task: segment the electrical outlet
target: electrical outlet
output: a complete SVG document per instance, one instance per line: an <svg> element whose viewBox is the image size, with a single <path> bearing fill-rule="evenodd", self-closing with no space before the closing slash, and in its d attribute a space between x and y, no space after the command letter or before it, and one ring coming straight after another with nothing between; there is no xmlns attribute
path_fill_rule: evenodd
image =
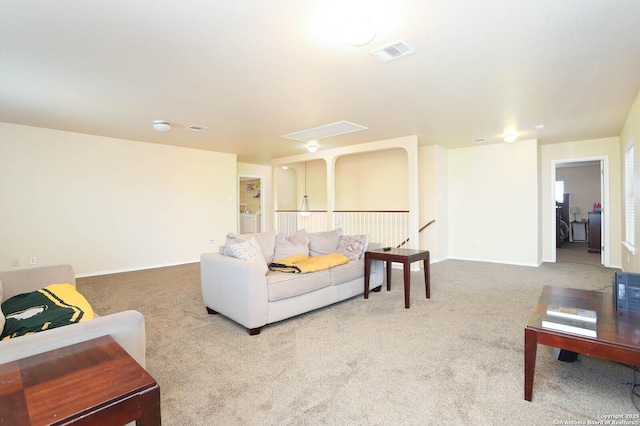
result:
<svg viewBox="0 0 640 426"><path fill-rule="evenodd" d="M36 265L37 261L36 257L35 256L31 256L29 259L29 264L32 265Z"/></svg>
<svg viewBox="0 0 640 426"><path fill-rule="evenodd" d="M214 246L214 240L210 240L209 242L209 246L212 247Z"/></svg>
<svg viewBox="0 0 640 426"><path fill-rule="evenodd" d="M13 259L12 260L12 266L19 266L19 260L15 258Z"/></svg>

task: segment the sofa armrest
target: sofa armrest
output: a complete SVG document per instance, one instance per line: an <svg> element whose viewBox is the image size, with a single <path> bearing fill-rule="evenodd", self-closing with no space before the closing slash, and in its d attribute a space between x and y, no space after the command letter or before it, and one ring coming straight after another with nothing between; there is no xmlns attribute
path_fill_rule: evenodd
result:
<svg viewBox="0 0 640 426"><path fill-rule="evenodd" d="M56 265L28 268L0 271L0 282L2 282L3 294L3 301L13 296L20 294L38 290L51 284L59 284L66 283L76 285L75 273L72 266L68 264Z"/></svg>
<svg viewBox="0 0 640 426"><path fill-rule="evenodd" d="M4 363L41 353L106 335L110 335L122 346L124 350L144 368L146 359L146 347L145 324L143 315L137 311L130 310L112 314L86 321L15 338L0 342L0 363Z"/></svg>
<svg viewBox="0 0 640 426"><path fill-rule="evenodd" d="M268 323L268 290L266 278L263 268L259 265L247 261L216 253L203 253L201 257L200 267L201 271L201 284L203 301L206 307L231 319L249 329L260 328Z"/></svg>

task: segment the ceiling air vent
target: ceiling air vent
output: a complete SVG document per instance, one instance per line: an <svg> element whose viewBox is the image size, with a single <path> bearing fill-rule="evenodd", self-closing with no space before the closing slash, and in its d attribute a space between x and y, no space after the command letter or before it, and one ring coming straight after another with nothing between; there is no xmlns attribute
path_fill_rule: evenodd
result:
<svg viewBox="0 0 640 426"><path fill-rule="evenodd" d="M191 125L186 128L187 130L196 131L201 131L205 129L206 129L206 127L198 125Z"/></svg>
<svg viewBox="0 0 640 426"><path fill-rule="evenodd" d="M417 52L413 49L403 41L401 40L390 44L377 49L371 51L370 53L378 59L383 62L389 62L415 53Z"/></svg>

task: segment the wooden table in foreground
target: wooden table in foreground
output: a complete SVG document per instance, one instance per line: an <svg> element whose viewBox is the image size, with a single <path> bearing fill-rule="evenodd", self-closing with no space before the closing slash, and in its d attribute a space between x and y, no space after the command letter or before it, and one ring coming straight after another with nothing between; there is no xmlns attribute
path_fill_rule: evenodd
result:
<svg viewBox="0 0 640 426"><path fill-rule="evenodd" d="M537 344L541 344L614 361L633 366L640 366L640 314L636 313L617 311L611 293L545 286L525 328L524 373L524 398L528 401L532 400L533 381L536 361ZM597 338L591 338L569 333L543 328L541 324L542 317L546 312L548 305L558 305L568 307L593 310L597 312Z"/></svg>
<svg viewBox="0 0 640 426"><path fill-rule="evenodd" d="M96 425L101 424L122 425L135 420L137 425L161 425L159 384L108 335L94 339L0 365L0 424L15 425Z"/></svg>
<svg viewBox="0 0 640 426"><path fill-rule="evenodd" d="M422 260L423 264L425 284L426 298L430 298L430 269L429 251L410 249L393 248L386 251L379 249L365 252L364 294L364 298L368 299L369 294L370 264L370 260L381 260L386 262L386 269L387 291L390 291L392 262L402 263L404 272L404 288L405 308L410 308L410 264L414 262Z"/></svg>

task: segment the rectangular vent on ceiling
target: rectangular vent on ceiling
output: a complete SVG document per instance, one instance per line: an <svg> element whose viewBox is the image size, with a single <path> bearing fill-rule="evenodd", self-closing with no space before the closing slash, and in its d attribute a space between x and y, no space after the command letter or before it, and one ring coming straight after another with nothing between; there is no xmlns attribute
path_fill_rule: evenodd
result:
<svg viewBox="0 0 640 426"><path fill-rule="evenodd" d="M415 53L417 52L413 49L403 41L401 40L390 44L377 49L372 50L370 53L379 60L383 62L389 62Z"/></svg>
<svg viewBox="0 0 640 426"><path fill-rule="evenodd" d="M191 125L186 128L188 130L197 131L201 131L205 129L206 129L206 127L198 125Z"/></svg>

